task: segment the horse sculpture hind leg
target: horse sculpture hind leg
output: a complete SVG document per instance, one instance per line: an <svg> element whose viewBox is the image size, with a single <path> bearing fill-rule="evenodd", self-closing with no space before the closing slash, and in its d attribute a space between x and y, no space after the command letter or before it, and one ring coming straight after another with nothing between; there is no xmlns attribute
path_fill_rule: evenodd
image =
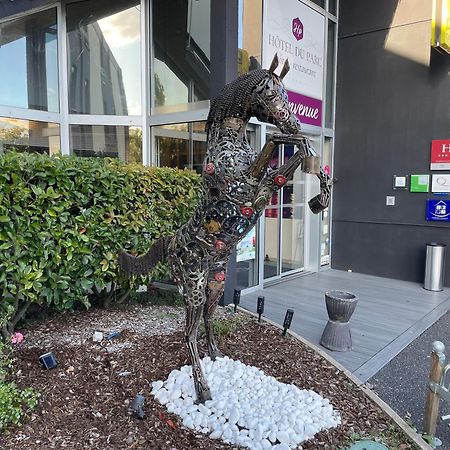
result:
<svg viewBox="0 0 450 450"><path fill-rule="evenodd" d="M222 296L224 289L224 283L216 281L213 276L210 276L208 281L207 296L203 311L203 315L208 349L208 353L212 360L223 356L216 343L212 327L211 319Z"/></svg>

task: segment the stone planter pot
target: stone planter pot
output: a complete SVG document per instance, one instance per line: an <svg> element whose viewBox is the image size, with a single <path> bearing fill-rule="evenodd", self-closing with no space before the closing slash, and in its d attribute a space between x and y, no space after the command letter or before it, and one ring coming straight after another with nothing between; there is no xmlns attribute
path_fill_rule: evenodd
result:
<svg viewBox="0 0 450 450"><path fill-rule="evenodd" d="M357 297L353 294L341 291L330 291L325 294L326 306L329 319L321 337L320 344L326 348L335 351L348 351L352 349L352 341L349 321L356 307L357 301Z"/></svg>

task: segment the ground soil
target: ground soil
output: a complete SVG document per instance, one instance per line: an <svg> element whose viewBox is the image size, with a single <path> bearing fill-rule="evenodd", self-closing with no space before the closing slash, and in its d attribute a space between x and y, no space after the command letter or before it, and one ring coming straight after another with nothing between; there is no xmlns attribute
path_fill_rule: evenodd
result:
<svg viewBox="0 0 450 450"><path fill-rule="evenodd" d="M94 449L98 450L145 449L181 450L202 449L228 449L235 448L182 427L177 417L169 413L150 394L152 380L165 380L171 371L189 363L183 340L183 309L177 308L135 305L128 309L92 310L88 312L65 314L34 325L24 330L25 342L16 348L16 371L14 378L21 387L31 386L41 394L39 406L29 416L21 428L12 426L7 434L0 437L0 448L5 450ZM220 346L223 353L248 365L255 365L282 382L295 384L301 388L311 389L328 398L341 415L342 424L336 428L318 433L314 439L301 444L303 449L343 449L359 438L370 437L383 441L392 449L404 450L417 448L380 409L341 372L308 347L291 337L283 337L278 329L268 324L260 324L253 318L241 312L236 314L221 311L220 321L216 322ZM138 392L145 395L145 418L139 421L129 409L130 404ZM39 363L38 356L51 350L57 358L58 368L46 371ZM92 342L94 330L105 331L121 330L120 336L100 343ZM204 339L200 338L201 355L206 351Z"/></svg>

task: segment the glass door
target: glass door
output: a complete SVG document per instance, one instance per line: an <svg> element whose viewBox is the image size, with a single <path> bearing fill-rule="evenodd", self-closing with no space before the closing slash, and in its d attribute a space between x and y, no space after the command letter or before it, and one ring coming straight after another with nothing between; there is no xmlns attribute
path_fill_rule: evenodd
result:
<svg viewBox="0 0 450 450"><path fill-rule="evenodd" d="M295 173L293 179L289 182L279 191L273 194L271 200L265 209L263 228L264 246L262 268L263 266L263 281L269 281L303 271L307 265L305 258L305 242L309 239L305 231L306 219L310 213L305 210L307 189L306 184L307 176L299 167ZM275 168L287 163L297 150L297 147L290 145L281 145L274 152L270 167ZM310 136L311 144L318 154L320 154L320 136Z"/></svg>
<svg viewBox="0 0 450 450"><path fill-rule="evenodd" d="M305 223L304 218L305 196L305 174L299 169L295 173L292 181L282 188L281 193L281 218L280 223L281 249L281 275L296 271L300 271L304 269L304 235ZM287 163L289 159L293 156L297 148L293 146L284 145L282 150L283 152L283 164Z"/></svg>
<svg viewBox="0 0 450 450"><path fill-rule="evenodd" d="M259 279L259 253L258 244L260 233L260 227L258 223L244 238L237 246L236 251L236 275L237 285L239 289L245 289L258 285ZM252 148L256 148L257 135L255 127L249 125L247 128L247 138Z"/></svg>

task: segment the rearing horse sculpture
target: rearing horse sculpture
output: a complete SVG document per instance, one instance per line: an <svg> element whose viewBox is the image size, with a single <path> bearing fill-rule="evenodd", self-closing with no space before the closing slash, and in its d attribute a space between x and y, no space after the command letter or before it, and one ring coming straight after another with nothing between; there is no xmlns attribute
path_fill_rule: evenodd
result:
<svg viewBox="0 0 450 450"><path fill-rule="evenodd" d="M279 77L273 72L279 64L276 54L269 70L256 70L243 75L226 86L218 97L212 102L206 125L207 139L207 150L203 167L203 191L196 210L192 218L173 236L160 238L145 256L134 257L121 251L119 259L121 267L128 273L146 274L162 259L168 260L172 273L186 304L185 337L191 360L197 400L201 404L212 397L201 367L197 347L197 332L202 315L204 319L209 354L213 360L221 355L215 341L211 326L211 318L223 293L227 263L233 248L255 225L272 195L293 178L293 174L302 161L317 162L317 157L304 136L300 135L300 123L290 110L287 94L281 80L290 69L286 60ZM250 146L246 136L246 126L252 116L277 126L283 134L273 134L258 155ZM328 176L318 167L316 174L320 180L320 193L308 203L312 211L317 214L329 205L330 184ZM296 145L298 149L287 163L276 169L269 168L269 164L275 147L282 143Z"/></svg>

